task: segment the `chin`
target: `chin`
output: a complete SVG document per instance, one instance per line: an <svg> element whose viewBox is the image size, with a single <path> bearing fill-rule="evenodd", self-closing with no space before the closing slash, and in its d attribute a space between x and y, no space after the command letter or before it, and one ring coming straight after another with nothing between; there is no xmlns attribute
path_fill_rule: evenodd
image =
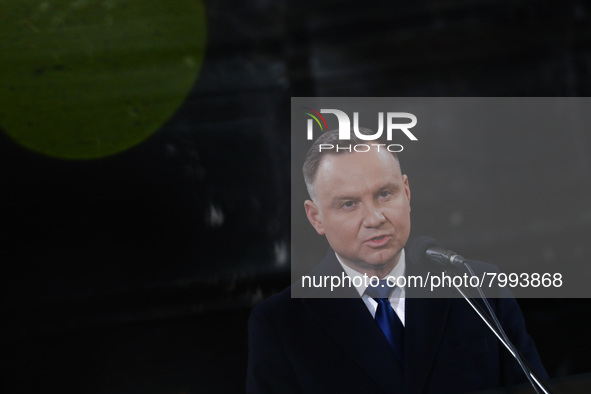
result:
<svg viewBox="0 0 591 394"><path fill-rule="evenodd" d="M394 257L395 259L396 254L391 254L393 255L375 257L375 255L373 258L369 258L365 261L368 265L372 267L379 268L385 267L393 263Z"/></svg>

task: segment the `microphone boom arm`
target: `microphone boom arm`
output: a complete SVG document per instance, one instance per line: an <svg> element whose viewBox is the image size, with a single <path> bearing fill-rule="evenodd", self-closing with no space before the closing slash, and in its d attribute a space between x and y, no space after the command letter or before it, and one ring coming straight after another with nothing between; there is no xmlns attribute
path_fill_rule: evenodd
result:
<svg viewBox="0 0 591 394"><path fill-rule="evenodd" d="M473 299L467 296L465 292L459 287L454 285L455 289L457 290L500 341L519 364L536 393L552 394L550 390L545 385L533 370L526 365L525 364L521 356L509 339L507 338L498 321L494 316L492 309L488 305L490 313L493 315L495 322L491 322L490 319L479 306L475 303ZM488 302L481 292L482 299L487 305ZM469 268L469 266L465 261L464 264ZM469 269L472 275L474 273ZM480 293L482 289L478 288Z"/></svg>

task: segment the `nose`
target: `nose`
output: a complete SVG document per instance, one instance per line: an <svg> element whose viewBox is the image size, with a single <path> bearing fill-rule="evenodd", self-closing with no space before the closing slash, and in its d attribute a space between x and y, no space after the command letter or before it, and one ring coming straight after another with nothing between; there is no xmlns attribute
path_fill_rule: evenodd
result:
<svg viewBox="0 0 591 394"><path fill-rule="evenodd" d="M378 227L384 223L386 219L382 212L380 207L376 206L376 204L370 204L365 206L363 222L364 226L369 228Z"/></svg>

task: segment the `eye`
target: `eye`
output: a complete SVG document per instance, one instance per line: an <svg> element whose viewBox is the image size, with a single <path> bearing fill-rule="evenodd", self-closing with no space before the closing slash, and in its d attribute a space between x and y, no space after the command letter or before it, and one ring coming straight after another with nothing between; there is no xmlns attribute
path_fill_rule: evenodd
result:
<svg viewBox="0 0 591 394"><path fill-rule="evenodd" d="M356 204L352 201L345 201L344 203L343 201L342 207L347 208L351 208Z"/></svg>
<svg viewBox="0 0 591 394"><path fill-rule="evenodd" d="M388 198L393 194L389 191L382 191L379 193L379 197L383 199L386 198Z"/></svg>

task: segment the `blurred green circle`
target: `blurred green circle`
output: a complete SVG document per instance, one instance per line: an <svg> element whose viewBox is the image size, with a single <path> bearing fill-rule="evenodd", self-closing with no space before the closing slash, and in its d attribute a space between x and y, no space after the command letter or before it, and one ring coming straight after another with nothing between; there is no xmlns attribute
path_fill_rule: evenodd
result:
<svg viewBox="0 0 591 394"><path fill-rule="evenodd" d="M205 9L201 0L60 0L43 1L19 0L0 2L0 11L3 20L0 29L0 127L16 142L32 150L54 157L76 159L98 158L124 151L149 137L176 111L194 85L203 61L206 41L206 22Z"/></svg>

